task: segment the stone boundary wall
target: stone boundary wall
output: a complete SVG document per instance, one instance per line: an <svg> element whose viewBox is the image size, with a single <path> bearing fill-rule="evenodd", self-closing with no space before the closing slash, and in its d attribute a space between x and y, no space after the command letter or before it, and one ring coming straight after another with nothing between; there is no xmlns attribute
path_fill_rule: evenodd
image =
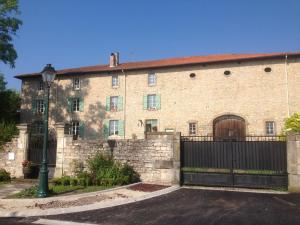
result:
<svg viewBox="0 0 300 225"><path fill-rule="evenodd" d="M3 147L3 150L0 151L0 168L4 169L11 174L11 177L20 177L23 175L22 168L23 155L22 152L18 151L18 138L14 138L9 142L5 143Z"/></svg>
<svg viewBox="0 0 300 225"><path fill-rule="evenodd" d="M80 165L86 168L86 160L98 152L110 155L111 153L114 159L122 163L127 163L132 166L140 175L143 182L162 184L179 184L179 157L180 133L156 133L154 134L148 135L146 139L131 140L115 140L115 147L111 148L108 142L110 141L92 140L85 140L75 141L71 140L71 137L66 136L64 140L60 140L61 148L57 148L57 161L55 175L57 178L63 174L68 175L73 175L77 166Z"/></svg>
<svg viewBox="0 0 300 225"><path fill-rule="evenodd" d="M300 133L289 133L287 137L287 161L288 181L288 191L291 192L295 192L300 193Z"/></svg>

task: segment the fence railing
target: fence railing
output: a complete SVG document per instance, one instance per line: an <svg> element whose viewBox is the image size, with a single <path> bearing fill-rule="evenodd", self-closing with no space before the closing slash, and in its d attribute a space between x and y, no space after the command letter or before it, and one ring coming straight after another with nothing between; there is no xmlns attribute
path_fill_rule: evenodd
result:
<svg viewBox="0 0 300 225"><path fill-rule="evenodd" d="M270 136L254 136L236 137L226 137L208 136L181 136L181 140L184 141L197 141L206 142L211 141L222 142L226 141L231 142L229 141L235 142L254 141L286 141L286 136L277 135L274 135Z"/></svg>

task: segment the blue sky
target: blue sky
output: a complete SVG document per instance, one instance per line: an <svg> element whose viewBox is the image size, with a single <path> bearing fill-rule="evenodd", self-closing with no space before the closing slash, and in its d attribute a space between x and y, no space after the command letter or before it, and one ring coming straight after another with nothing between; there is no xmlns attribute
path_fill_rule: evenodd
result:
<svg viewBox="0 0 300 225"><path fill-rule="evenodd" d="M101 64L107 64L110 52L120 51L120 62L157 59L170 57L230 53L284 52L291 51L300 51L300 0L294 0L164 0L122 0L107 1L97 0L20 0L21 19L24 23L14 40L15 46L19 56L16 62L16 68L12 69L0 62L0 71L5 74L9 88L20 89L20 82L12 77L17 74L41 71L45 64L51 63L58 69Z"/></svg>

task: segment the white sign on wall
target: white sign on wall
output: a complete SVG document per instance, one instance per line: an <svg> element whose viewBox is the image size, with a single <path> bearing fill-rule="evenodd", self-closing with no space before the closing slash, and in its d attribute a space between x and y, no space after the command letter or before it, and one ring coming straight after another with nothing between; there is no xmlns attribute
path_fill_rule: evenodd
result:
<svg viewBox="0 0 300 225"><path fill-rule="evenodd" d="M15 153L13 152L9 152L8 155L8 160L15 160Z"/></svg>

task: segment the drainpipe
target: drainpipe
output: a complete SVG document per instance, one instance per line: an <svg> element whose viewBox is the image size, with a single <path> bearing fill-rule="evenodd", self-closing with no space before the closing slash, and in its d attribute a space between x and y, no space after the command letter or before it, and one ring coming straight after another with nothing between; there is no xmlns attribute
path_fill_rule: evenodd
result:
<svg viewBox="0 0 300 225"><path fill-rule="evenodd" d="M288 77L287 62L288 56L286 53L285 58L285 72L286 88L286 93L287 109L287 116L290 117L290 112L289 97Z"/></svg>
<svg viewBox="0 0 300 225"><path fill-rule="evenodd" d="M124 69L122 69L122 72L124 76L124 87L125 85L124 90L124 99L123 103L124 105L123 109L124 107L123 111L124 125L124 140L126 136L126 93L127 95L126 88L126 75L124 71Z"/></svg>

